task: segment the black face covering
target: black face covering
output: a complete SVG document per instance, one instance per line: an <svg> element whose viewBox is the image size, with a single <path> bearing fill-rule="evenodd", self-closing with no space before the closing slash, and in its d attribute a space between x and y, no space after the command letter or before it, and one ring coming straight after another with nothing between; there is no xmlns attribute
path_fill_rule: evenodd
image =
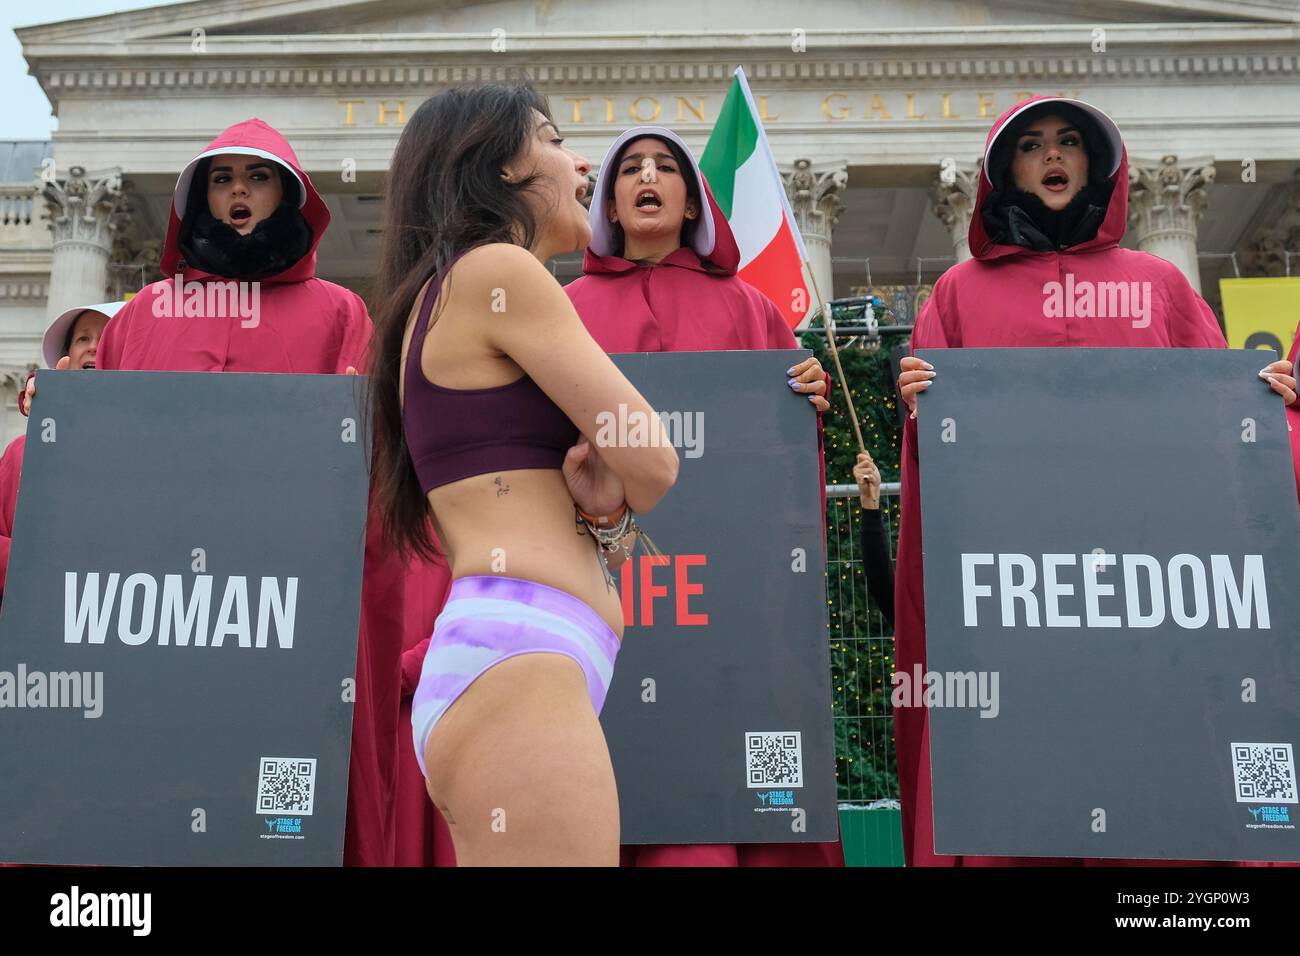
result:
<svg viewBox="0 0 1300 956"><path fill-rule="evenodd" d="M1088 241L1095 237L1105 217L1114 183L1089 181L1063 210L1051 210L1038 196L1020 190L1013 185L992 192L981 208L982 221L991 240L998 244L1016 245L1036 251L1061 251Z"/></svg>
<svg viewBox="0 0 1300 956"><path fill-rule="evenodd" d="M220 276L241 280L258 280L279 274L299 262L312 248L313 233L298 209L287 202L281 202L271 216L257 224L248 235L241 235L231 226L212 216L204 200L197 202L192 201L182 222L179 238L179 248L189 266Z"/></svg>

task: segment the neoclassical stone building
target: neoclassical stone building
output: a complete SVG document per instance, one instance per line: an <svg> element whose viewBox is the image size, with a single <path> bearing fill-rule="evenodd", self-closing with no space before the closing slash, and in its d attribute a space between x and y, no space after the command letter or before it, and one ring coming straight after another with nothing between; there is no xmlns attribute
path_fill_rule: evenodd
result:
<svg viewBox="0 0 1300 956"><path fill-rule="evenodd" d="M38 358L43 324L66 307L127 294L153 278L176 173L217 131L255 115L284 131L330 206L334 221L319 251L319 273L366 295L377 252L385 168L405 119L425 97L450 84L503 79L524 69L546 94L569 143L597 163L618 131L644 121L673 126L698 150L704 146L735 66L745 66L824 294L842 296L864 288L916 289L964 256L976 167L992 119L1026 95L1061 92L1091 101L1113 115L1125 135L1134 173L1128 243L1173 260L1217 308L1219 278L1300 270L1300 4L1292 0L1091 0L1064 4L1033 0L817 0L803 5L735 0L576 3L565 0L206 0L18 29L25 56L60 121L51 143L0 143L0 369L8 406L3 431L16 434L15 385ZM561 280L578 274L577 258L554 263Z"/></svg>

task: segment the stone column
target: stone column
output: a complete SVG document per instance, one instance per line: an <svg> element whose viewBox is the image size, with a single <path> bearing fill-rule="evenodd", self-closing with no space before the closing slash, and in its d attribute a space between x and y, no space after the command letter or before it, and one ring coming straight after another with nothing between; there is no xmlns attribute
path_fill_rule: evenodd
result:
<svg viewBox="0 0 1300 956"><path fill-rule="evenodd" d="M104 301L108 293L109 280L108 267L114 236L125 224L126 216L120 171L114 170L101 175L88 177L83 167L71 166L66 180L46 182L43 189L53 240L47 317L51 320L70 307Z"/></svg>
<svg viewBox="0 0 1300 956"><path fill-rule="evenodd" d="M1199 295L1201 288L1196 244L1198 223L1205 210L1208 198L1206 187L1214 182L1215 172L1212 158L1183 162L1173 155L1166 155L1157 163L1134 161L1130 164L1129 225L1135 230L1135 238L1140 249L1165 259L1178 267Z"/></svg>
<svg viewBox="0 0 1300 956"><path fill-rule="evenodd" d="M968 233L973 213L982 166L978 161L974 166L961 167L951 160L945 160L930 189L931 209L948 229L952 240L955 260L959 262L971 258Z"/></svg>
<svg viewBox="0 0 1300 956"><path fill-rule="evenodd" d="M809 308L801 327L819 307L817 292L829 302L834 296L831 248L833 228L845 206L841 195L847 186L847 162L815 163L808 159L796 159L789 170L782 170L782 176L791 205L808 253L811 275L816 284L809 287Z"/></svg>

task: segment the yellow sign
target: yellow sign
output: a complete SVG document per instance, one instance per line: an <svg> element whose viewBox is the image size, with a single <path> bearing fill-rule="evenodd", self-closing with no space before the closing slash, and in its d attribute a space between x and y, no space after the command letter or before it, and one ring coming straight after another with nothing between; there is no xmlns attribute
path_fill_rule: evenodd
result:
<svg viewBox="0 0 1300 956"><path fill-rule="evenodd" d="M1265 277L1267 278L1221 279L1220 284L1228 346L1235 349L1248 348L1269 349L1277 352L1279 358L1286 358L1295 340L1300 322L1300 277Z"/></svg>

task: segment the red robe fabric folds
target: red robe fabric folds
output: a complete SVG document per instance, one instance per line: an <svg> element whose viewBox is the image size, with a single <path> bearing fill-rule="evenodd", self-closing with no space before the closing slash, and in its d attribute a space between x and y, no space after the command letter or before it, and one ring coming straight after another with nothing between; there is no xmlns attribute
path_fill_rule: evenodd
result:
<svg viewBox="0 0 1300 956"><path fill-rule="evenodd" d="M25 447L26 435L20 435L13 440L0 457L0 597L2 597L4 584L9 566L11 543L16 505Z"/></svg>
<svg viewBox="0 0 1300 956"><path fill-rule="evenodd" d="M1300 498L1300 396L1297 401L1286 409L1287 420L1290 433L1290 438L1297 483L1297 493ZM1288 358L1293 364L1293 376L1300 377L1296 371L1296 365L1300 363L1300 330L1299 328Z"/></svg>

